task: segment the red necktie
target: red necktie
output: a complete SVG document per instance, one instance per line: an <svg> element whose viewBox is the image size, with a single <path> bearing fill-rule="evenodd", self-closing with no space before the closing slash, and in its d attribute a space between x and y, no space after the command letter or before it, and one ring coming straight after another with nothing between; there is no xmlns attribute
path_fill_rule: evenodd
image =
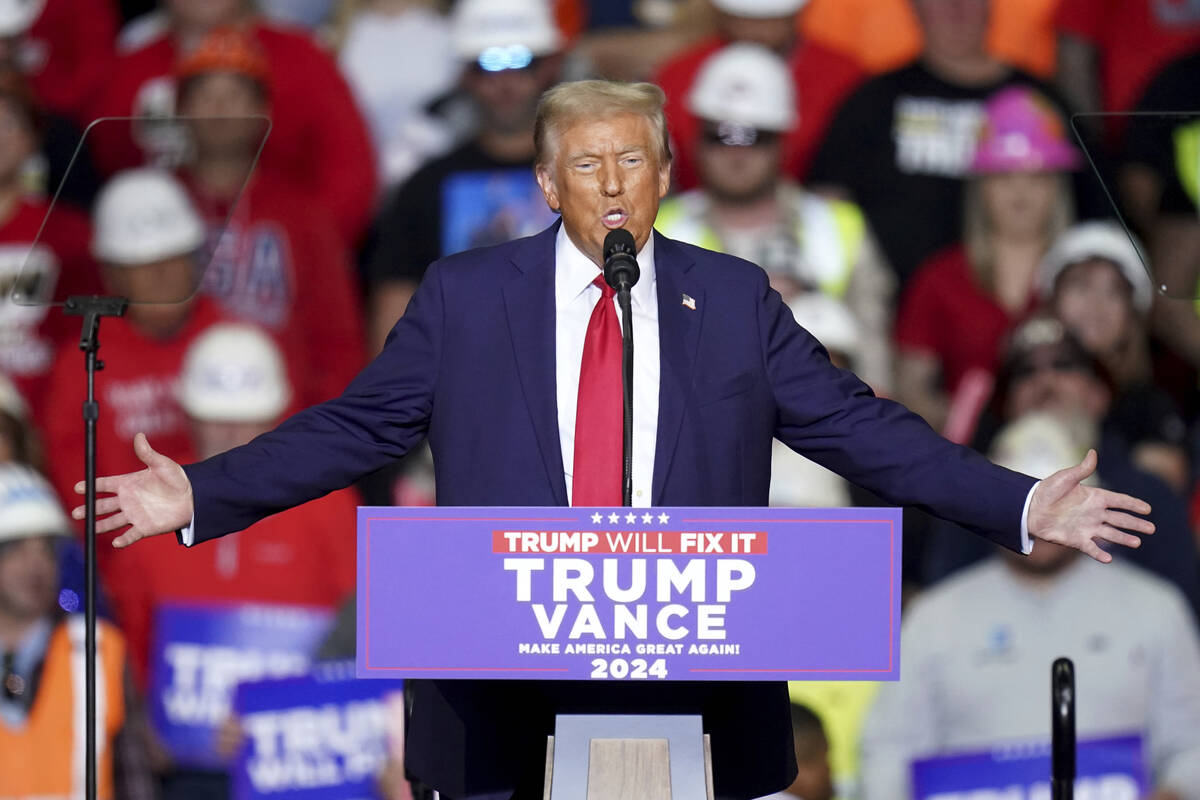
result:
<svg viewBox="0 0 1200 800"><path fill-rule="evenodd" d="M580 373L575 432L572 492L572 506L620 506L622 502L623 411L622 360L622 337L618 320L612 300L615 293L600 274L593 282L602 290L602 296L592 312L586 333Z"/></svg>

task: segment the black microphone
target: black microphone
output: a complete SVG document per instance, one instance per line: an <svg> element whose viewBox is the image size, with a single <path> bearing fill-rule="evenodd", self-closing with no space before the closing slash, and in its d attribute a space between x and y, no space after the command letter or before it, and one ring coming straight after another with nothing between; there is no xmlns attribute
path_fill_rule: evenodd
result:
<svg viewBox="0 0 1200 800"><path fill-rule="evenodd" d="M611 231L606 235L603 248L604 264L603 270L605 279L609 286L618 291L631 289L640 278L640 269L636 259L636 246L632 234L624 228L618 228Z"/></svg>

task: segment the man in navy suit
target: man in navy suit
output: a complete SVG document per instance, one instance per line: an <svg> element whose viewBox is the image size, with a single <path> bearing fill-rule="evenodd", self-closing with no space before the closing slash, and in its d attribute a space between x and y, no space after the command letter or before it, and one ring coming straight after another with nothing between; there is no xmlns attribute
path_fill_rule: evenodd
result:
<svg viewBox="0 0 1200 800"><path fill-rule="evenodd" d="M1013 549L1028 552L1034 538L1067 544L1106 562L1096 539L1134 546L1153 526L1131 514L1150 511L1145 502L1079 484L1095 467L1095 456L1038 484L941 438L902 406L876 398L853 374L833 368L820 344L799 326L755 265L651 234L659 202L669 188L670 161L661 90L650 85L588 81L557 86L542 99L536 133L537 177L550 208L562 213L562 222L533 237L435 262L382 352L338 398L302 412L243 447L185 468L154 452L141 434L134 442L147 470L99 479L99 532L128 527L113 543L125 547L145 536L179 530L186 545L239 530L263 517L340 488L398 458L427 436L434 454L439 503L447 505L564 505L583 495L580 441L594 439L592 409L581 417L591 320L607 293L593 282L600 270L604 237L613 228L626 228L635 238L642 275L632 299L635 348L634 505L767 505L772 436L896 504L917 505ZM408 763L414 773L453 797L518 788L519 797L540 796L540 756L556 710L701 711L712 740L717 795L752 798L787 786L795 773L784 684L546 684L422 681L414 704Z"/></svg>

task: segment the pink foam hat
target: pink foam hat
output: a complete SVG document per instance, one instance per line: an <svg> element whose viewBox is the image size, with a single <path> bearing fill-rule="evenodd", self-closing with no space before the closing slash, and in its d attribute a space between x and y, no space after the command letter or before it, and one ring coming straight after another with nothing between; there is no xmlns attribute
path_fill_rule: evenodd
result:
<svg viewBox="0 0 1200 800"><path fill-rule="evenodd" d="M986 101L985 114L971 168L972 173L1000 173L1004 172L1073 170L1081 165L1080 153L1069 141L1062 115L1047 99L1034 90L1024 87L1009 87L998 92Z"/></svg>

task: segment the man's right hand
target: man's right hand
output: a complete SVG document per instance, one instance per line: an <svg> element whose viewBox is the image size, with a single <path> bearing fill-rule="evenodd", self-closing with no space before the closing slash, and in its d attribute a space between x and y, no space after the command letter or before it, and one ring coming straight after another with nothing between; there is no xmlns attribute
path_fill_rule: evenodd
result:
<svg viewBox="0 0 1200 800"><path fill-rule="evenodd" d="M145 537L172 532L191 524L194 513L192 490L188 478L179 464L152 449L144 434L138 433L134 441L134 452L147 468L140 471L117 476L97 478L96 533L106 533L129 525L127 530L113 540L113 545L121 549ZM85 518L84 505L72 510L72 516L79 521ZM80 481L75 487L76 494L85 494L85 483Z"/></svg>

